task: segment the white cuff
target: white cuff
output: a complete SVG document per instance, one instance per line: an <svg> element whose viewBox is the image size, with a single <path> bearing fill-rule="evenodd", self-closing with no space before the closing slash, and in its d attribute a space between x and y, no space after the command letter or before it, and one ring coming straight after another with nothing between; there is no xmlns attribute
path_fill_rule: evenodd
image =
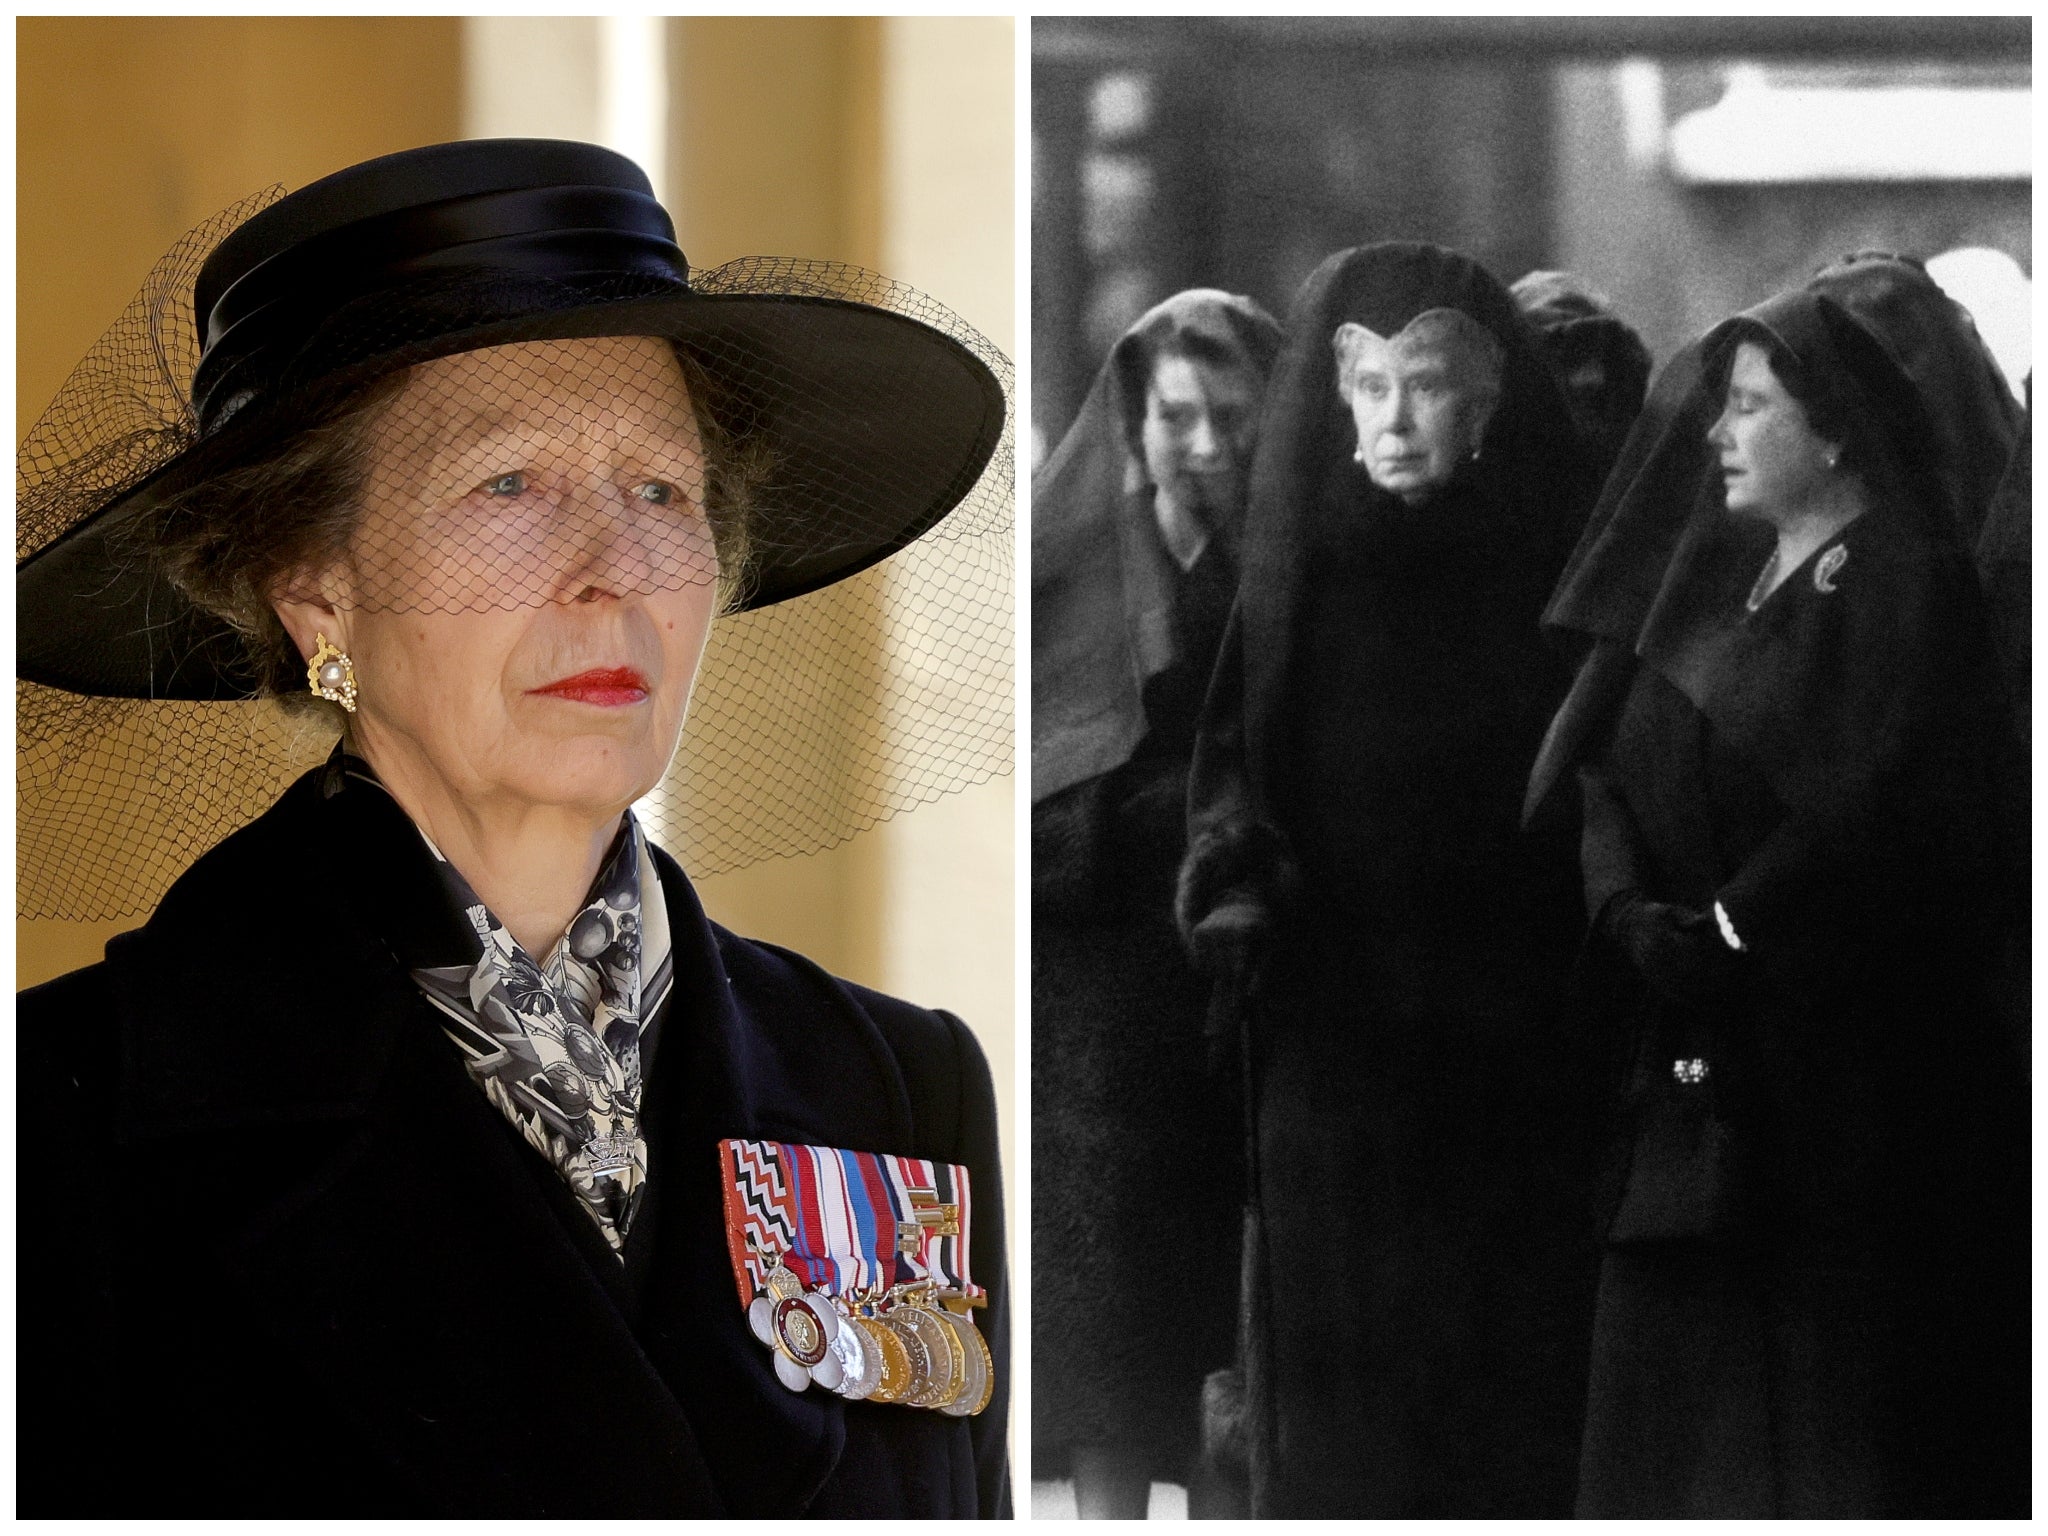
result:
<svg viewBox="0 0 2048 1536"><path fill-rule="evenodd" d="M1713 905L1713 912L1722 938L1730 949L1739 952L1744 951L1746 947L1739 936L1727 911L1720 901L1716 900Z"/></svg>

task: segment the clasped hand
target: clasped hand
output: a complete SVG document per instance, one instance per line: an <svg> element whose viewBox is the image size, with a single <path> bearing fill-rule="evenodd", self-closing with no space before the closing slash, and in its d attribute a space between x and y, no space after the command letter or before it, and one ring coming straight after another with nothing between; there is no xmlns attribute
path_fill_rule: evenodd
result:
<svg viewBox="0 0 2048 1536"><path fill-rule="evenodd" d="M1626 892L1612 900L1603 918L1606 931L1647 985L1667 1001L1696 1009L1723 1005L1741 983L1743 960L1723 939L1713 912L1645 898L1639 892Z"/></svg>

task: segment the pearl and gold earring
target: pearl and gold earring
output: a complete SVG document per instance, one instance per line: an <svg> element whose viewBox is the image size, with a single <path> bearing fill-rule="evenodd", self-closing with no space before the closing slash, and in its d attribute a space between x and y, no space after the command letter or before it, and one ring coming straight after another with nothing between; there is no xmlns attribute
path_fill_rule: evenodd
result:
<svg viewBox="0 0 2048 1536"><path fill-rule="evenodd" d="M354 714L357 709L357 683L352 660L347 653L331 643L322 632L316 635L316 649L309 661L307 672L309 690L314 696L339 704L347 713Z"/></svg>

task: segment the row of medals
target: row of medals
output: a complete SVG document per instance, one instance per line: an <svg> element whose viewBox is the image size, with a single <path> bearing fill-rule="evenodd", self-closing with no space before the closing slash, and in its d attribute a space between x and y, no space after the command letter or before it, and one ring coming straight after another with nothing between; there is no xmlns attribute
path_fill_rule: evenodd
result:
<svg viewBox="0 0 2048 1536"><path fill-rule="evenodd" d="M771 1260L763 1290L748 1307L748 1324L759 1340L773 1349L776 1374L786 1387L799 1392L814 1382L850 1400L870 1400L933 1409L959 1418L980 1413L992 1397L993 1369L990 1354L970 1316L948 1309L933 1284L894 1288L884 1294L843 1297L805 1289L800 1278L776 1258Z"/></svg>

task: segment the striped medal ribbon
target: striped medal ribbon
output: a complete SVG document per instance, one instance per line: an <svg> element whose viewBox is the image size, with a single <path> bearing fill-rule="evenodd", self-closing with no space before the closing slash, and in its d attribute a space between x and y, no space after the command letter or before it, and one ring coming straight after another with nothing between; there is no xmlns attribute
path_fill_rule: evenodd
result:
<svg viewBox="0 0 2048 1536"><path fill-rule="evenodd" d="M964 1416L982 1411L993 1393L993 1363L970 1314L987 1296L970 1278L971 1180L967 1168L923 1159L791 1143L730 1139L720 1142L728 1247L742 1306L754 1335L771 1350L777 1378L792 1391L817 1385L850 1399L899 1403Z"/></svg>

